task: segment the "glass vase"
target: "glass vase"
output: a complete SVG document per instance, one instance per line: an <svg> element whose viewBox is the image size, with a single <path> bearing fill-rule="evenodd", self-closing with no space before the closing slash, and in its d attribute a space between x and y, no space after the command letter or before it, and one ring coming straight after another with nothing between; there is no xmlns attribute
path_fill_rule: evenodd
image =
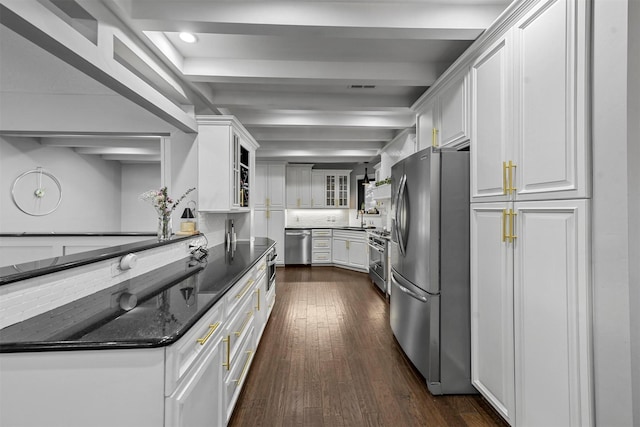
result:
<svg viewBox="0 0 640 427"><path fill-rule="evenodd" d="M159 215L158 220L158 224L157 235L158 241L162 242L170 239L172 235L172 223L170 215Z"/></svg>

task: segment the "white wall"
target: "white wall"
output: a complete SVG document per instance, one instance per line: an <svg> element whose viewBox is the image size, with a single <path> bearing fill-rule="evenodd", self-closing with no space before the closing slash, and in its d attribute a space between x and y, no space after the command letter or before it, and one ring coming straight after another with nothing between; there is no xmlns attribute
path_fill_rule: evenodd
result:
<svg viewBox="0 0 640 427"><path fill-rule="evenodd" d="M125 163L121 165L121 204L122 208L121 213L121 231L126 232L157 232L157 215L155 210L150 203L144 201L139 198L141 194L149 190L160 188L160 163L149 163L129 164Z"/></svg>
<svg viewBox="0 0 640 427"><path fill-rule="evenodd" d="M593 199L593 213L592 220L594 360L596 414L596 424L603 426L627 426L640 425L640 419L633 416L639 412L640 398L638 391L638 307L638 235L638 171L637 108L635 118L628 106L633 94L638 95L638 70L629 68L628 60L630 29L640 25L637 12L633 21L629 22L629 6L636 0L594 0L593 19L594 30L593 51ZM635 126L635 135L628 132L629 126ZM637 38L634 43L637 50ZM636 258L630 259L632 253Z"/></svg>
<svg viewBox="0 0 640 427"><path fill-rule="evenodd" d="M0 137L0 174L2 185L0 189L0 232L78 232L120 231L121 225L120 217L121 203L120 191L121 187L121 172L119 163L106 161L96 156L81 155L68 148L50 147L42 146L32 138ZM26 171L41 166L55 175L61 183L63 192L62 201L58 209L50 215L35 217L21 212L14 204L11 197L11 186L16 177Z"/></svg>

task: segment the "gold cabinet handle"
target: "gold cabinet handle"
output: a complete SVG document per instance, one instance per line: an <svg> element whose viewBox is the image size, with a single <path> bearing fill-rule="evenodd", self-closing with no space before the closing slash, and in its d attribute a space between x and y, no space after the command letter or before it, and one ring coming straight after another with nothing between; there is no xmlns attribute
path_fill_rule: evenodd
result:
<svg viewBox="0 0 640 427"><path fill-rule="evenodd" d="M502 242L506 242L507 238L506 231L506 218L508 214L506 209L503 209L502 212Z"/></svg>
<svg viewBox="0 0 640 427"><path fill-rule="evenodd" d="M266 213L266 218L269 219L270 219L270 212L267 208Z"/></svg>
<svg viewBox="0 0 640 427"><path fill-rule="evenodd" d="M300 207L301 204L300 199L299 197L297 200L297 207Z"/></svg>
<svg viewBox="0 0 640 427"><path fill-rule="evenodd" d="M217 322L214 324L209 325L209 329L206 335L203 337L196 340L199 344L204 345L220 325L220 322Z"/></svg>
<svg viewBox="0 0 640 427"><path fill-rule="evenodd" d="M265 204L268 208L270 205L270 199L268 198L267 199L266 197Z"/></svg>
<svg viewBox="0 0 640 427"><path fill-rule="evenodd" d="M509 225L510 233L508 237L509 237L511 244L516 237L517 239L517 237L514 233L515 221L515 217L517 214L516 212L510 209L509 212Z"/></svg>
<svg viewBox="0 0 640 427"><path fill-rule="evenodd" d="M253 315L253 311L249 311L248 313L247 311L247 316L241 328L240 327L240 331L236 331L235 334L237 337L241 336L247 326Z"/></svg>
<svg viewBox="0 0 640 427"><path fill-rule="evenodd" d="M253 279L249 279L246 285L241 292L237 294L235 298L237 299L241 299L247 292L251 286L256 281Z"/></svg>
<svg viewBox="0 0 640 427"><path fill-rule="evenodd" d="M252 350L248 350L250 351L246 351L247 357L245 363L238 379L234 379L233 381L236 382L236 386L238 386L242 381L247 371L248 366L252 356L253 352Z"/></svg>
<svg viewBox="0 0 640 427"><path fill-rule="evenodd" d="M266 269L266 265L264 262L260 267L260 271L264 271Z"/></svg>
<svg viewBox="0 0 640 427"><path fill-rule="evenodd" d="M437 142L437 138L438 130L437 128L433 128L432 131L432 145L433 147L437 147L438 146Z"/></svg>
<svg viewBox="0 0 640 427"><path fill-rule="evenodd" d="M226 358L227 362L223 362L222 366L226 368L227 371L231 370L230 369L230 335L227 336L227 337L222 340L226 343Z"/></svg>
<svg viewBox="0 0 640 427"><path fill-rule="evenodd" d="M260 288L256 289L255 293L257 293L257 308L256 306L257 311L260 311Z"/></svg>
<svg viewBox="0 0 640 427"><path fill-rule="evenodd" d="M509 171L509 189L508 187L509 194L511 194L515 193L516 189L513 185L513 169L517 166L510 160L508 163L507 167Z"/></svg>

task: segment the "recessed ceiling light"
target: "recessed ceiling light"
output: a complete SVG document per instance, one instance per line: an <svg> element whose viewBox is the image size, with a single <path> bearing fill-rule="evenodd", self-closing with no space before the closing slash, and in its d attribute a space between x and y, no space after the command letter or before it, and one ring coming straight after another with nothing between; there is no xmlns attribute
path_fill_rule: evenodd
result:
<svg viewBox="0 0 640 427"><path fill-rule="evenodd" d="M186 32L182 32L178 34L181 40L187 43L194 43L197 41L197 37L194 34Z"/></svg>

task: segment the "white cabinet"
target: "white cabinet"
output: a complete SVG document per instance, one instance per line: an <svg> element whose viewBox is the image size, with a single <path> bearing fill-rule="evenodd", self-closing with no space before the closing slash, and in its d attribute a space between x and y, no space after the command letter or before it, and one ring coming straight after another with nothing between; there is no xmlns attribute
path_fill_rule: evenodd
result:
<svg viewBox="0 0 640 427"><path fill-rule="evenodd" d="M250 212L251 190L254 180L254 155L258 144L234 116L197 116L199 134L197 139L198 155L198 210L208 212Z"/></svg>
<svg viewBox="0 0 640 427"><path fill-rule="evenodd" d="M311 181L311 207L316 208L321 208L325 206L325 172L317 170L312 170Z"/></svg>
<svg viewBox="0 0 640 427"><path fill-rule="evenodd" d="M589 200L555 200L551 201L515 203L516 220L514 245L514 310L516 423L525 426L551 425L574 426L588 426L596 424L593 418L591 366L591 304L589 247L588 242Z"/></svg>
<svg viewBox="0 0 640 427"><path fill-rule="evenodd" d="M222 335L219 333L210 338L210 348L189 376L183 381L181 385L171 396L166 399L165 408L165 425L169 426L182 427L213 425L224 425L223 414L222 364L223 350Z"/></svg>
<svg viewBox="0 0 640 427"><path fill-rule="evenodd" d="M466 144L469 140L470 135L469 112L469 79L465 68L460 71L432 95L419 107L417 117L417 126L419 149L423 149L431 146L438 147L456 147Z"/></svg>
<svg viewBox="0 0 640 427"><path fill-rule="evenodd" d="M312 175L312 206L316 208L348 208L350 199L350 170L313 170Z"/></svg>
<svg viewBox="0 0 640 427"><path fill-rule="evenodd" d="M311 175L312 165L288 165L286 169L286 204L288 208L308 208L312 207L311 198Z"/></svg>
<svg viewBox="0 0 640 427"><path fill-rule="evenodd" d="M441 147L452 146L457 146L469 140L469 101L468 78L465 70L456 78L440 91L438 98L438 111L439 127L436 128L437 146Z"/></svg>
<svg viewBox="0 0 640 427"><path fill-rule="evenodd" d="M362 271L368 271L368 253L366 239L367 239L366 232L359 231L337 230L333 230L332 249L332 258L333 264L339 265Z"/></svg>
<svg viewBox="0 0 640 427"><path fill-rule="evenodd" d="M515 400L514 389L513 292L513 254L512 245L504 242L502 238L505 203L483 203L471 205L471 262L470 267L471 289L471 349L472 383L493 406L503 418L513 425Z"/></svg>
<svg viewBox="0 0 640 427"><path fill-rule="evenodd" d="M471 285L472 343L472 383L511 425L559 425L574 426L593 425L591 392L590 327L589 247L588 240L589 200L554 200L543 201L471 204Z"/></svg>
<svg viewBox="0 0 640 427"><path fill-rule="evenodd" d="M255 209L285 209L285 163L256 162L256 178L253 186L254 192Z"/></svg>
<svg viewBox="0 0 640 427"><path fill-rule="evenodd" d="M332 264L332 229L312 229L312 265Z"/></svg>
<svg viewBox="0 0 640 427"><path fill-rule="evenodd" d="M285 216L284 206L285 202L285 163L256 162L256 176L255 203L253 230L254 236L263 237L268 237L276 242L276 251L278 255L277 262L281 266L284 262L284 238Z"/></svg>
<svg viewBox="0 0 640 427"><path fill-rule="evenodd" d="M268 237L276 242L276 247L277 257L276 261L278 265L284 265L284 250L285 210L268 210L255 210L254 215L254 234L259 237Z"/></svg>
<svg viewBox="0 0 640 427"><path fill-rule="evenodd" d="M471 68L472 105L471 125L472 201L567 199L588 197L590 192L587 134L588 103L587 99L588 77L588 63L587 22L584 2L547 0L540 2L511 28L504 38L482 54Z"/></svg>
<svg viewBox="0 0 640 427"><path fill-rule="evenodd" d="M512 109L510 99L508 95L511 85L510 81L509 54L511 48L511 38L503 38L488 49L477 59L471 69L471 76L473 91L471 117L471 201L506 200L507 186L507 170L503 163L510 155L510 145L513 137L511 133L513 128L511 119Z"/></svg>

